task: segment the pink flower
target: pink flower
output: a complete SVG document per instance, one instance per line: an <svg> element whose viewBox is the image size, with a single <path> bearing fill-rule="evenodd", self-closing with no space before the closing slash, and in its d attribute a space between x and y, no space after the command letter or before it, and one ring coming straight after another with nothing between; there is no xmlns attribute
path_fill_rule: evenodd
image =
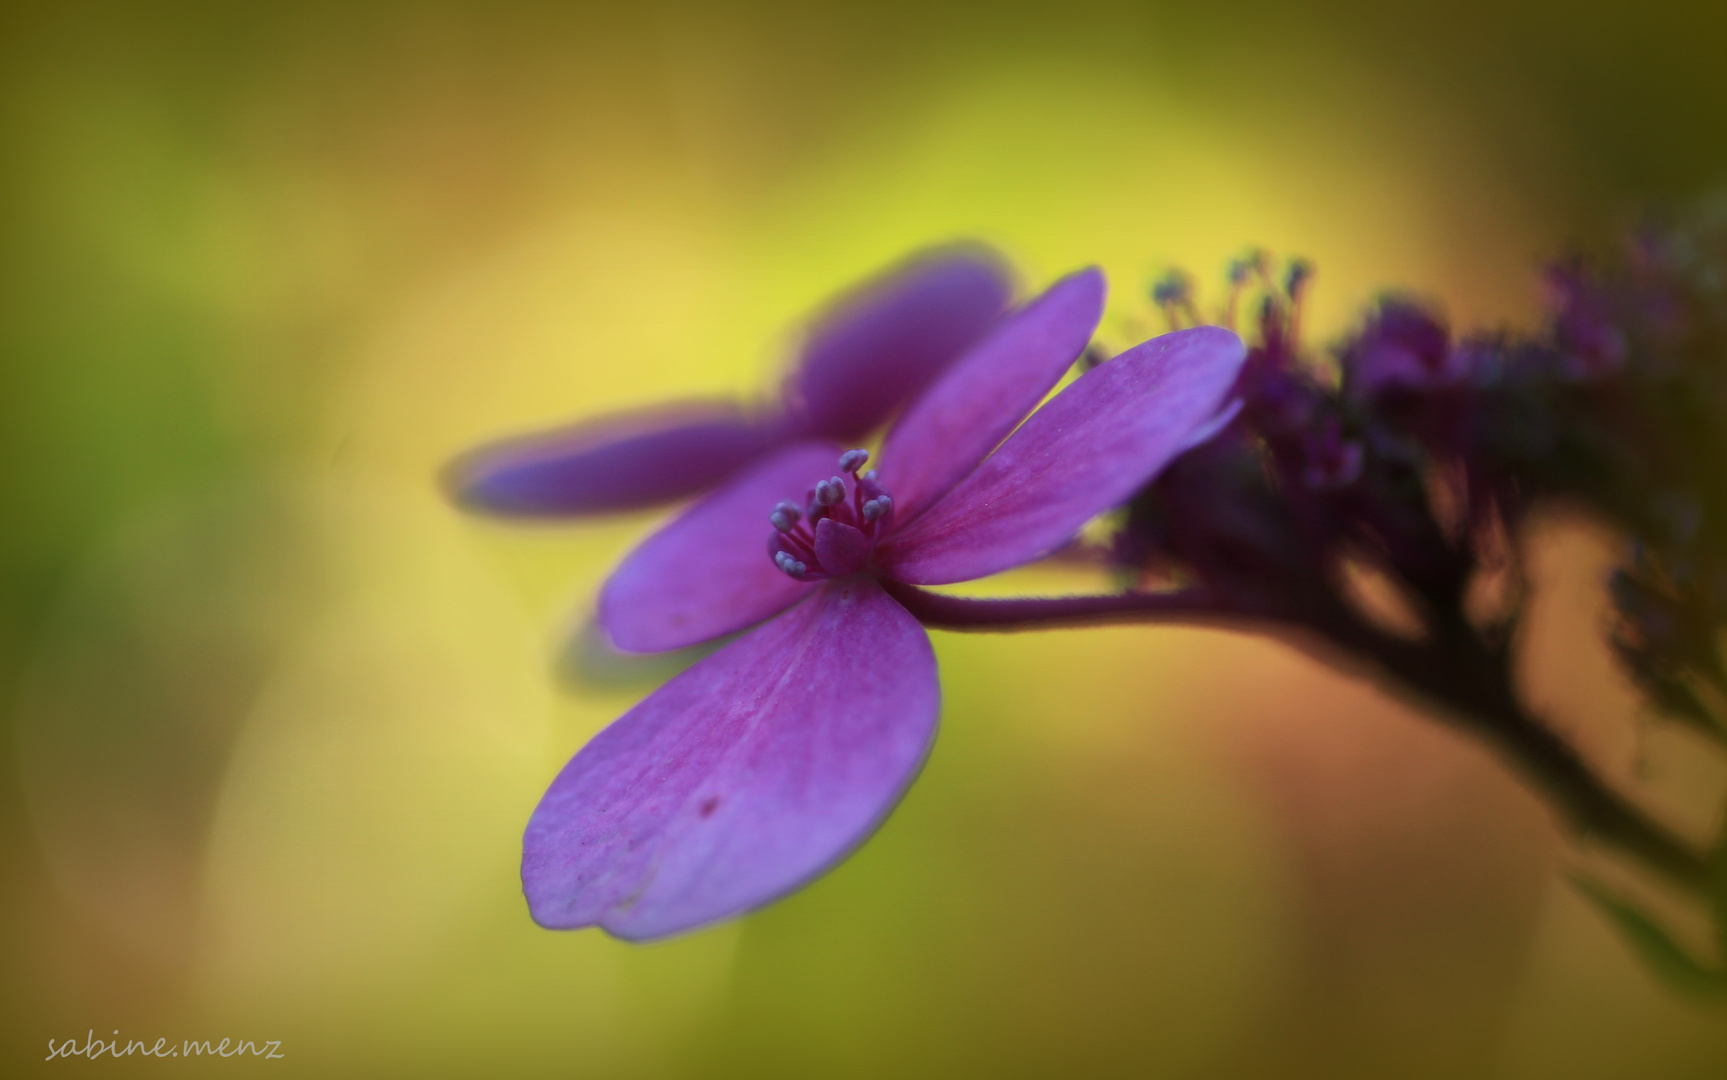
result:
<svg viewBox="0 0 1727 1080"><path fill-rule="evenodd" d="M921 253L839 299L817 319L784 386L779 404L752 409L730 401L695 401L603 418L555 431L494 443L466 454L450 466L445 480L457 502L475 511L516 516L575 516L653 506L706 491L779 448L814 437L854 442L871 433L989 330L1010 299L1007 266L990 250L970 244Z"/></svg>
<svg viewBox="0 0 1727 1080"><path fill-rule="evenodd" d="M555 779L526 828L522 880L534 919L552 929L597 925L622 938L641 941L672 934L760 907L815 878L870 835L907 789L932 746L940 703L935 659L923 627L892 595L898 589L971 580L1040 558L1071 538L1088 519L1125 500L1216 419L1245 355L1241 341L1225 330L1202 326L1146 342L1087 373L1020 424L1085 348L1101 314L1106 286L1098 270L1065 278L998 326L909 406L885 438L881 470L858 474L866 454L812 441L783 448L683 514L628 556L602 590L599 621L620 648L637 651L675 649L756 626L660 688L589 742Z"/></svg>

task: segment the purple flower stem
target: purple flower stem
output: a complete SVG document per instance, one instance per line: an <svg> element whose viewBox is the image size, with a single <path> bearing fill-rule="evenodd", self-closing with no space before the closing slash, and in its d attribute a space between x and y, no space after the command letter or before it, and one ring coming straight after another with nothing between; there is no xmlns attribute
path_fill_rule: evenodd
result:
<svg viewBox="0 0 1727 1080"><path fill-rule="evenodd" d="M884 588L927 627L963 631L1007 631L1179 619L1233 624L1238 615L1223 610L1218 601L1200 588L1167 592L1133 592L1109 595L1085 595L1044 598L978 599L947 595L896 582L883 582Z"/></svg>
<svg viewBox="0 0 1727 1080"><path fill-rule="evenodd" d="M1437 706L1458 726L1487 741L1543 793L1553 810L1579 837L1618 849L1692 894L1707 895L1713 874L1708 857L1598 779L1574 748L1528 711L1516 696L1508 651L1482 643L1469 626L1435 626L1423 640L1411 641L1376 630L1345 607L1296 614L1243 608L1201 589L1042 598L978 599L952 596L898 583L883 583L886 590L928 628L989 632L1153 622L1208 626L1269 634L1330 666L1354 673L1365 666L1391 676L1393 686Z"/></svg>

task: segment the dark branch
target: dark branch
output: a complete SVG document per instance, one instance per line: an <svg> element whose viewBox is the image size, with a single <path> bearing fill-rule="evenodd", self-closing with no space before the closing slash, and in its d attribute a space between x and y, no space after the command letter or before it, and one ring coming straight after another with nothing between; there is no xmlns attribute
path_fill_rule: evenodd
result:
<svg viewBox="0 0 1727 1080"><path fill-rule="evenodd" d="M1154 622L1206 626L1271 634L1334 667L1348 671L1365 663L1390 676L1393 684L1436 706L1458 726L1486 740L1545 796L1562 820L1578 835L1617 848L1686 890L1701 896L1709 887L1711 869L1705 856L1601 782L1572 747L1523 708L1515 692L1507 653L1485 646L1464 627L1452 627L1421 641L1407 641L1373 629L1342 607L1298 620L1232 609L1204 590L1038 598L976 599L941 594L889 581L883 587L927 627L965 631L1005 631Z"/></svg>

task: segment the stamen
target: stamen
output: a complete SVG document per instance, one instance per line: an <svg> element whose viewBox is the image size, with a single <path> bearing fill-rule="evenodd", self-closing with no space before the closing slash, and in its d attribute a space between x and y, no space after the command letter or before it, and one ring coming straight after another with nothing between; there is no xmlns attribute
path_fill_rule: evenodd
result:
<svg viewBox="0 0 1727 1080"><path fill-rule="evenodd" d="M1163 310L1172 330L1182 329L1181 321L1184 316L1190 326L1199 325L1202 321L1194 304L1192 282L1186 273L1178 269L1171 269L1154 284L1151 293L1154 303Z"/></svg>
<svg viewBox="0 0 1727 1080"><path fill-rule="evenodd" d="M818 482L815 491L815 500L819 506L830 507L843 501L846 489L843 480L836 475L829 480Z"/></svg>
<svg viewBox="0 0 1727 1080"><path fill-rule="evenodd" d="M1287 270L1285 285L1291 304L1288 335L1292 349L1299 346L1303 310L1305 306L1305 294L1313 273L1313 266L1307 259L1298 258L1291 261Z"/></svg>
<svg viewBox="0 0 1727 1080"><path fill-rule="evenodd" d="M893 501L877 478L876 470L857 472L869 455L861 448L842 455L840 464L847 474L821 480L807 490L807 505L800 514L797 504L786 500L776 504L768 516L775 531L767 536L769 556L780 571L797 580L810 583L867 569L869 552L892 528ZM840 526L841 547L824 556L817 542L818 524L831 519Z"/></svg>
<svg viewBox="0 0 1727 1080"><path fill-rule="evenodd" d="M791 502L782 500L774 509L770 515L770 521L779 533L789 533L803 516L797 506Z"/></svg>

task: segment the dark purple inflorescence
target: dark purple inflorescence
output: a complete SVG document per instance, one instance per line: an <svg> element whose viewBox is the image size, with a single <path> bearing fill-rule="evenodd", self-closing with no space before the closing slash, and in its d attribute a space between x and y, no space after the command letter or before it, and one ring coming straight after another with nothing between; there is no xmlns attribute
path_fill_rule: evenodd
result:
<svg viewBox="0 0 1727 1080"><path fill-rule="evenodd" d="M1280 277L1262 252L1231 264L1225 320L1257 292L1257 334L1238 388L1244 406L1228 433L1191 451L1134 500L1116 542L1117 558L1135 571L1169 570L1262 613L1332 617L1315 609L1337 599L1326 581L1341 561L1369 562L1405 587L1428 623L1453 617L1473 576L1504 561L1506 540L1535 505L1558 500L1601 516L1633 538L1613 592L1623 621L1616 642L1635 676L1661 701L1689 700L1670 676L1675 665L1718 679L1712 630L1727 612L1727 406L1727 229L1648 230L1615 259L1565 261L1548 271L1554 305L1541 333L1456 336L1432 309L1407 297L1386 296L1325 364L1302 352L1297 329L1310 267L1296 261ZM1174 321L1197 317L1187 279L1172 276L1159 285L1155 297Z"/></svg>
<svg viewBox="0 0 1727 1080"><path fill-rule="evenodd" d="M1280 276L1262 252L1231 264L1221 322L1253 309L1258 323L1237 389L1243 406L1226 432L1193 448L1133 498L1114 540L1113 557L1132 579L1172 583L1211 611L1290 628L1434 701L1507 754L1576 828L1711 900L1722 952L1727 953L1727 839L1700 850L1643 816L1519 701L1509 654L1524 602L1520 530L1533 508L1558 504L1591 515L1625 536L1624 558L1609 583L1615 614L1610 644L1653 708L1727 747L1727 677L1718 646L1727 615L1727 211L1647 230L1609 257L1568 259L1548 269L1549 317L1537 333L1456 335L1431 307L1402 295L1382 298L1355 332L1325 358L1302 350L1298 325L1311 267L1291 262ZM1625 901L1586 884L1587 892L1662 968L1711 993L1727 992L1727 956L1698 962ZM1171 274L1152 293L1173 325L1200 320L1189 279ZM1350 585L1365 567L1407 616L1399 629L1377 616Z"/></svg>

